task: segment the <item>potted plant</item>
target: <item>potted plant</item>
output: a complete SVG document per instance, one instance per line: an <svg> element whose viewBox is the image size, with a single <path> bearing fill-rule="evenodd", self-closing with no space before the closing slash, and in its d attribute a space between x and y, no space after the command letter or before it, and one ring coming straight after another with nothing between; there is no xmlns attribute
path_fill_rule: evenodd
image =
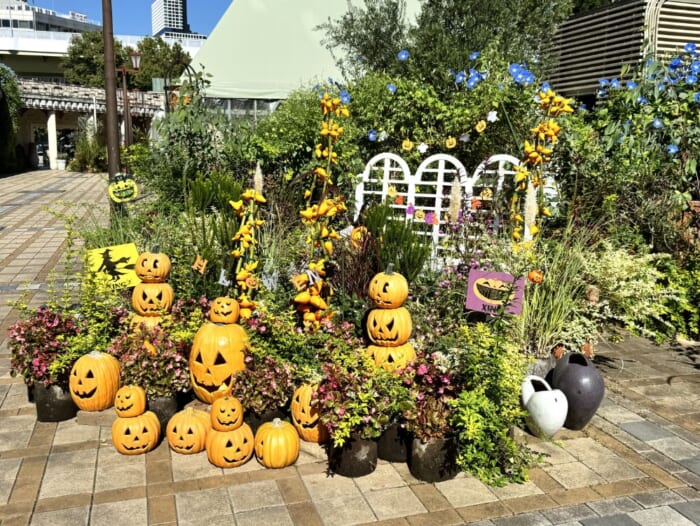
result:
<svg viewBox="0 0 700 526"><path fill-rule="evenodd" d="M66 168L68 158L68 154L64 152L59 152L57 155L57 169L60 170L65 170Z"/></svg>

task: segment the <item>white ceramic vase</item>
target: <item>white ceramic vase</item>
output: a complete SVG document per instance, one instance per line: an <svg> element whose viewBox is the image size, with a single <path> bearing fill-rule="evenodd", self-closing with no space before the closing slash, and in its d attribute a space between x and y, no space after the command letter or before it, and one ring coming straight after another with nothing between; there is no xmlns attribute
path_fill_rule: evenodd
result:
<svg viewBox="0 0 700 526"><path fill-rule="evenodd" d="M563 427L568 411L568 402L564 393L558 389L552 389L544 378L532 375L526 377L521 386L521 400L528 413L526 420L528 428L533 434L542 438L551 438L557 431Z"/></svg>

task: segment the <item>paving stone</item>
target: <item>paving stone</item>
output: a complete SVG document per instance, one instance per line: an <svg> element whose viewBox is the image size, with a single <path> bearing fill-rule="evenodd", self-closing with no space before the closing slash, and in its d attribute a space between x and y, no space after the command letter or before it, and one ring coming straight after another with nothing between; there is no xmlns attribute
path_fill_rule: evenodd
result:
<svg viewBox="0 0 700 526"><path fill-rule="evenodd" d="M559 524L565 522L579 521L586 518L597 517L596 512L585 504L580 504L575 506L571 506L542 511L541 514L554 524Z"/></svg>
<svg viewBox="0 0 700 526"><path fill-rule="evenodd" d="M700 455L700 449L680 438L676 437L670 437L668 438L662 438L655 440L651 440L646 442L651 446L673 460L679 460L692 458Z"/></svg>
<svg viewBox="0 0 700 526"><path fill-rule="evenodd" d="M43 477L39 494L40 499L79 494L90 494L94 491L95 475L94 467L86 469L77 469L69 472L67 471L48 473Z"/></svg>
<svg viewBox="0 0 700 526"><path fill-rule="evenodd" d="M234 513L245 512L262 508L284 505L284 500L275 481L265 481L255 482L234 486L227 489L233 508Z"/></svg>
<svg viewBox="0 0 700 526"><path fill-rule="evenodd" d="M287 505L287 509L294 522L294 524L302 526L322 526L323 522L312 502L308 501L309 502L301 502Z"/></svg>
<svg viewBox="0 0 700 526"><path fill-rule="evenodd" d="M212 465L208 459L205 451L192 455L186 455L174 454L171 461L173 481L188 480L198 478L204 478L214 476L221 476L224 472L222 468Z"/></svg>
<svg viewBox="0 0 700 526"><path fill-rule="evenodd" d="M603 456L584 459L583 463L594 471L604 479L609 482L615 482L625 480L641 478L645 476L642 472L625 461L614 455Z"/></svg>
<svg viewBox="0 0 700 526"><path fill-rule="evenodd" d="M428 512L423 514L413 515L405 518L406 522L411 526L456 526L465 524L463 518L453 509L442 509L444 510ZM492 521L481 521L487 523L491 526L493 525ZM473 526L474 522L469 524Z"/></svg>
<svg viewBox="0 0 700 526"><path fill-rule="evenodd" d="M532 481L527 481L523 483L512 483L502 487L490 487L491 491L501 500L543 494L543 491Z"/></svg>
<svg viewBox="0 0 700 526"><path fill-rule="evenodd" d="M18 458L16 459L0 459L0 505L7 504L18 472L21 464L22 460Z"/></svg>
<svg viewBox="0 0 700 526"><path fill-rule="evenodd" d="M700 500L695 500L693 501L677 503L670 506L685 517L697 524L700 524Z"/></svg>
<svg viewBox="0 0 700 526"><path fill-rule="evenodd" d="M24 448L28 446L34 428L35 416L12 416L2 418L2 432L0 432L0 452Z"/></svg>
<svg viewBox="0 0 700 526"><path fill-rule="evenodd" d="M71 471L75 469L89 469L94 470L97 462L97 449L84 449L77 451L72 451L60 453L51 453L46 464L46 474L50 473Z"/></svg>
<svg viewBox="0 0 700 526"><path fill-rule="evenodd" d="M78 507L46 512L34 513L31 522L31 526L45 526L68 525L74 526L87 525L88 521L89 507L85 506Z"/></svg>
<svg viewBox="0 0 700 526"><path fill-rule="evenodd" d="M552 524L548 519L538 512L532 512L521 514L516 516L497 519L492 520L495 526L548 526Z"/></svg>
<svg viewBox="0 0 700 526"><path fill-rule="evenodd" d="M440 491L454 508L458 508L495 501L498 500L494 493L485 485L475 478L470 476L459 476L451 480L435 483L435 487Z"/></svg>
<svg viewBox="0 0 700 526"><path fill-rule="evenodd" d="M638 522L637 522L628 515L624 514L616 514L618 515L613 515L597 518L584 519L580 521L583 526L640 526Z"/></svg>
<svg viewBox="0 0 700 526"><path fill-rule="evenodd" d="M420 485L416 485L410 486L411 489L428 511L436 511L450 508L450 504L444 496L444 495L437 490L433 484L424 484Z"/></svg>
<svg viewBox="0 0 700 526"><path fill-rule="evenodd" d="M55 445L66 444L78 442L84 442L92 440L99 440L100 428L91 426L84 426L77 424L75 419L59 422L55 433L55 437L53 443Z"/></svg>
<svg viewBox="0 0 700 526"><path fill-rule="evenodd" d="M695 526L695 523L686 518L675 510L668 506L661 506L655 508L640 510L629 514L631 518L637 522L642 526Z"/></svg>
<svg viewBox="0 0 700 526"><path fill-rule="evenodd" d="M146 473L145 462L139 464L135 463L122 465L98 466L95 475L95 491L104 491L137 486L142 486L146 484Z"/></svg>
<svg viewBox="0 0 700 526"><path fill-rule="evenodd" d="M574 462L577 459L567 452L565 448L549 442L541 442L529 445L530 449L543 456L542 462L545 464L554 465Z"/></svg>
<svg viewBox="0 0 700 526"><path fill-rule="evenodd" d="M411 490L410 488L404 486L384 489L363 493L365 498L369 504L377 518L381 520L419 514L427 511L420 501Z"/></svg>
<svg viewBox="0 0 700 526"><path fill-rule="evenodd" d="M581 461L593 458L605 457L609 457L612 455L609 450L604 447L590 437L584 437L565 441L563 448L576 459Z"/></svg>
<svg viewBox="0 0 700 526"><path fill-rule="evenodd" d="M612 404L600 406L595 414L600 417L601 417L610 422L617 425L625 423L643 421L643 418L639 415L619 405L610 403Z"/></svg>
<svg viewBox="0 0 700 526"><path fill-rule="evenodd" d="M617 498L588 503L588 506L599 515L602 516L612 515L631 512L641 509L641 505L629 497L621 497Z"/></svg>
<svg viewBox="0 0 700 526"><path fill-rule="evenodd" d="M313 501L332 499L338 497L361 498L361 493L351 478L344 477L336 475L331 476L324 474L314 474L303 476L302 478Z"/></svg>
<svg viewBox="0 0 700 526"><path fill-rule="evenodd" d="M377 490L406 486L405 482L401 476L394 468L392 464L388 463L382 463L377 465L375 471L366 476L360 477L355 479L355 483L362 492L376 491Z"/></svg>
<svg viewBox="0 0 700 526"><path fill-rule="evenodd" d="M114 526L116 517L118 517L118 523L127 525L148 524L147 498L141 498L140 499L124 500L116 502L97 504L93 505L90 512L90 526Z"/></svg>
<svg viewBox="0 0 700 526"><path fill-rule="evenodd" d="M277 480L276 483L285 503L290 504L292 503L305 502L310 500L310 496L303 482L297 477L294 478Z"/></svg>
<svg viewBox="0 0 700 526"><path fill-rule="evenodd" d="M258 526L262 525L269 526L293 526L294 522L291 517L285 506L275 506L273 507L267 507L239 513L235 513L235 518L237 526Z"/></svg>
<svg viewBox="0 0 700 526"><path fill-rule="evenodd" d="M621 423L620 427L627 432L636 438L643 441L647 441L675 436L672 433L654 424L647 421L636 421L634 422Z"/></svg>
<svg viewBox="0 0 700 526"><path fill-rule="evenodd" d="M687 459L679 460L679 463L689 470L696 474L700 475L700 455L692 458Z"/></svg>
<svg viewBox="0 0 700 526"><path fill-rule="evenodd" d="M669 490L659 492L645 493L633 496L633 498L645 508L651 508L659 506L671 504L685 501L681 496L674 492Z"/></svg>
<svg viewBox="0 0 700 526"><path fill-rule="evenodd" d="M370 507L362 496L353 497L351 496L340 496L331 498L318 500L314 500L315 506L324 524L328 526L346 526L350 525L376 521L376 518Z"/></svg>
<svg viewBox="0 0 700 526"><path fill-rule="evenodd" d="M543 468L549 475L560 483L564 488L568 489L579 488L603 483L605 480L581 462L573 462L571 463L554 465Z"/></svg>
<svg viewBox="0 0 700 526"><path fill-rule="evenodd" d="M177 515L178 521L189 521L209 524L209 518L228 516L231 524L233 521L233 510L229 501L229 494L226 488L216 488L214 489L180 493L175 495Z"/></svg>

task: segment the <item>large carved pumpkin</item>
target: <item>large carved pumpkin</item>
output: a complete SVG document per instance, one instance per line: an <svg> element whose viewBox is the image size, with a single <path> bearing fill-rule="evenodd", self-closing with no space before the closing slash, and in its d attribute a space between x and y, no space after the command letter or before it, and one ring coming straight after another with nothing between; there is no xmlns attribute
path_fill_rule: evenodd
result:
<svg viewBox="0 0 700 526"><path fill-rule="evenodd" d="M390 372L394 372L399 369L403 369L416 358L415 348L410 343L406 343L396 347L392 347L372 345L368 346L366 351L369 357L372 358L376 367L381 367Z"/></svg>
<svg viewBox="0 0 700 526"><path fill-rule="evenodd" d="M409 290L407 280L400 274L387 269L387 272L382 272L375 275L372 279L369 285L368 293L377 308L384 309L394 309L400 307L408 297Z"/></svg>
<svg viewBox="0 0 700 526"><path fill-rule="evenodd" d="M157 316L169 312L172 306L174 295L173 289L168 283L140 283L135 286L132 292L132 305L137 314L144 316Z"/></svg>
<svg viewBox="0 0 700 526"><path fill-rule="evenodd" d="M172 416L168 422L166 429L166 437L169 445L172 450L178 453L185 454L195 454L204 450L206 446L206 439L208 434L211 430L211 423L210 416L207 412L188 407Z"/></svg>
<svg viewBox="0 0 700 526"><path fill-rule="evenodd" d="M247 332L238 324L230 324L218 325L207 321L197 332L194 338L189 359L190 377L193 391L198 398L207 403L211 403L222 393L221 386L231 389L235 373L245 368L245 354L249 347Z"/></svg>
<svg viewBox="0 0 700 526"><path fill-rule="evenodd" d="M367 320L367 332L370 339L375 345L394 347L401 345L407 342L411 335L412 329L412 322L410 313L404 306L392 309L374 309L369 312Z"/></svg>
<svg viewBox="0 0 700 526"><path fill-rule="evenodd" d="M214 323L221 323L226 324L235 323L238 321L240 308L237 300L229 297L217 297L212 303L210 307L209 316L210 321Z"/></svg>
<svg viewBox="0 0 700 526"><path fill-rule="evenodd" d="M258 429L255 435L255 454L258 461L264 466L268 468L282 468L290 465L296 462L299 454L300 442L297 432L293 425L276 417L273 421L263 423Z"/></svg>
<svg viewBox="0 0 700 526"><path fill-rule="evenodd" d="M299 435L304 441L318 443L322 443L329 439L328 429L320 422L320 417L317 406L311 406L312 396L317 387L307 384L303 384L296 389L291 400L291 410L292 422Z"/></svg>
<svg viewBox="0 0 700 526"><path fill-rule="evenodd" d="M226 468L236 467L245 464L252 456L254 452L254 435L249 425L245 423L233 431L220 431L212 429L208 434L206 444L207 456L210 462L217 467Z"/></svg>
<svg viewBox="0 0 700 526"><path fill-rule="evenodd" d="M112 426L112 442L118 452L127 455L134 455L146 453L156 447L158 443L160 435L161 427L158 417L151 411L147 411L139 416L124 418L116 418Z"/></svg>
<svg viewBox="0 0 700 526"><path fill-rule="evenodd" d="M120 384L120 365L118 360L113 356L107 353L97 351L93 351L77 359L72 368L69 379L69 390L72 398L79 409L86 411L100 411L108 408L113 405L116 393Z"/></svg>
<svg viewBox="0 0 700 526"><path fill-rule="evenodd" d="M124 385L117 392L114 401L115 410L118 417L134 417L142 414L146 411L147 398L145 390L141 387L136 385Z"/></svg>
<svg viewBox="0 0 700 526"><path fill-rule="evenodd" d="M232 396L227 396L217 399L212 403L210 415L211 423L212 428L221 431L227 431L234 430L242 426L244 422L244 410L240 401L236 398Z"/></svg>
<svg viewBox="0 0 700 526"><path fill-rule="evenodd" d="M143 283L162 283L167 280L171 269L171 259L165 254L161 253L143 252L137 258L134 269L135 273Z"/></svg>

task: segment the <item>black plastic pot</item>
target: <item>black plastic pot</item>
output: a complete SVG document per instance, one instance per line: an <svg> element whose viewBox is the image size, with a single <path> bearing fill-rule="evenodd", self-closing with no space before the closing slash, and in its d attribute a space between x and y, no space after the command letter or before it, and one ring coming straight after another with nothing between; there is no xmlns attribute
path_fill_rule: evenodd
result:
<svg viewBox="0 0 700 526"><path fill-rule="evenodd" d="M456 462L457 454L457 442L454 436L434 438L424 442L417 438L413 438L408 464L410 472L415 478L427 482L440 482L454 478L460 472Z"/></svg>
<svg viewBox="0 0 700 526"><path fill-rule="evenodd" d="M604 380L600 372L590 360L582 354L576 353L568 353L559 359L553 371L552 378L552 388L561 390L566 396L568 403L568 412L564 426L569 429L580 430L592 419L601 403L605 392Z"/></svg>
<svg viewBox="0 0 700 526"><path fill-rule="evenodd" d="M264 423L273 421L276 417L282 420L287 420L287 415L284 410L280 408L272 409L259 414L253 411L245 411L244 420L251 428L254 435L257 431L258 427Z"/></svg>
<svg viewBox="0 0 700 526"><path fill-rule="evenodd" d="M367 475L371 473L376 469L377 459L377 443L375 440L352 437L346 441L342 447L329 446L328 455L330 470L339 475L349 477L359 477Z"/></svg>
<svg viewBox="0 0 700 526"><path fill-rule="evenodd" d="M392 423L381 435L377 441L378 458L384 460L391 462L407 462L411 445L411 434L402 426L398 423Z"/></svg>
<svg viewBox="0 0 700 526"><path fill-rule="evenodd" d="M157 415L161 428L161 437L165 436L165 431L169 420L179 409L178 401L176 395L171 395L169 396L156 396L148 398L148 409Z"/></svg>
<svg viewBox="0 0 700 526"><path fill-rule="evenodd" d="M56 422L68 420L75 417L77 414L78 408L73 401L67 387L52 385L47 387L42 384L35 384L32 390L37 414L37 420L41 422Z"/></svg>

